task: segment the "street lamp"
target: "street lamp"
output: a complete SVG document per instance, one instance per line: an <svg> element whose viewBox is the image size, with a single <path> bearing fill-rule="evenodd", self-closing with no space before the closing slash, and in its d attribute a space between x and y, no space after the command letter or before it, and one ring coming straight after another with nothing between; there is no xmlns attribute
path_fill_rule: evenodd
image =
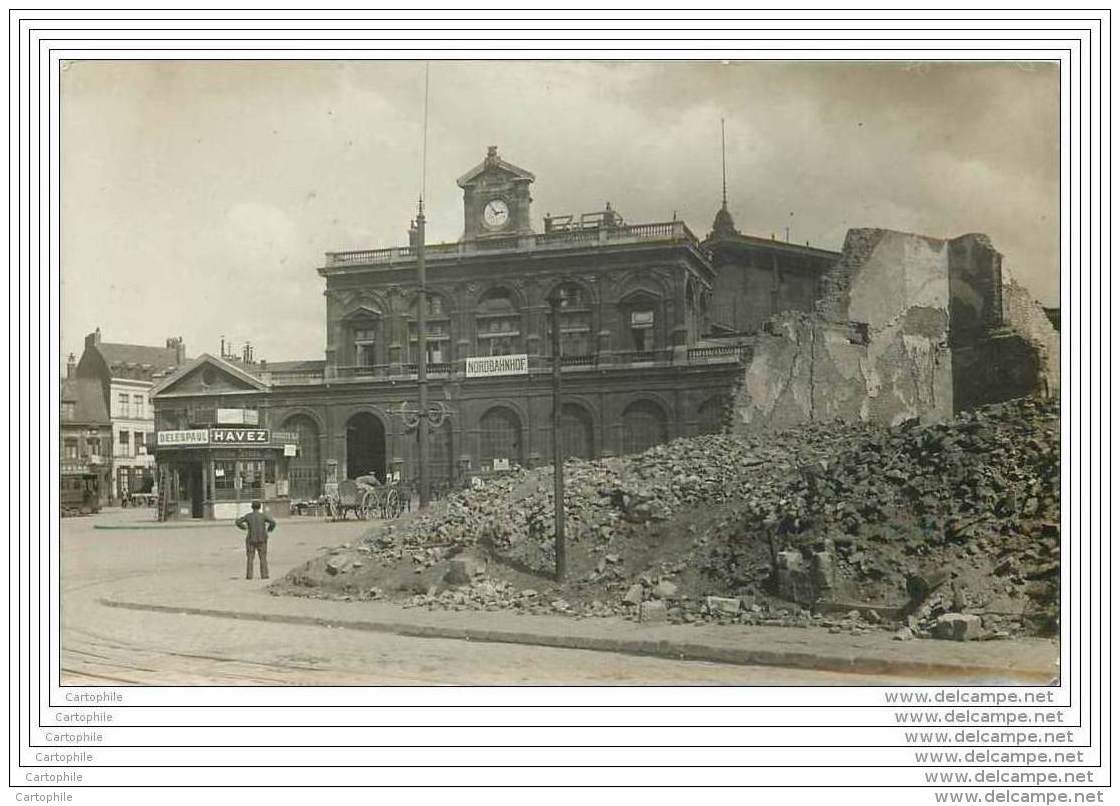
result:
<svg viewBox="0 0 1120 806"><path fill-rule="evenodd" d="M566 549L564 531L565 520L564 501L563 459L560 446L561 388L561 368L562 364L560 330L560 309L566 305L567 300L562 288L556 288L547 299L550 307L551 319L551 343L553 363L553 417L552 430L554 477L554 493L556 580L562 580L566 572Z"/></svg>

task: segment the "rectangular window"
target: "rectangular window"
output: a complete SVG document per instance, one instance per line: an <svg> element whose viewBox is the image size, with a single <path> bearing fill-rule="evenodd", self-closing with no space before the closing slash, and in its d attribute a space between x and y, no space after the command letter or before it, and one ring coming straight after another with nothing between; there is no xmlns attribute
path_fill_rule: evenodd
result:
<svg viewBox="0 0 1120 806"><path fill-rule="evenodd" d="M144 406L144 396L141 394L133 394L133 418L142 419L145 417Z"/></svg>
<svg viewBox="0 0 1120 806"><path fill-rule="evenodd" d="M122 417L129 417L129 397L127 393L118 393L117 398L117 416Z"/></svg>
<svg viewBox="0 0 1120 806"><path fill-rule="evenodd" d="M120 431L118 434L118 446L116 451L116 455L122 457L126 457L130 455L130 432L126 431Z"/></svg>
<svg viewBox="0 0 1120 806"><path fill-rule="evenodd" d="M75 419L76 413L76 405L73 401L62 402L61 415L62 421L71 421Z"/></svg>
<svg viewBox="0 0 1120 806"><path fill-rule="evenodd" d="M68 438L64 440L64 458L68 460L77 460L79 457L79 446L77 438Z"/></svg>
<svg viewBox="0 0 1120 806"><path fill-rule="evenodd" d="M237 496L235 479L236 475L236 462L231 460L215 460L213 464L214 484L214 491L213 495L216 500L235 500Z"/></svg>
<svg viewBox="0 0 1120 806"><path fill-rule="evenodd" d="M139 456L146 455L146 447L144 443L144 434L141 432L134 432L133 436L134 438L134 455Z"/></svg>
<svg viewBox="0 0 1120 806"><path fill-rule="evenodd" d="M355 364L358 366L374 366L376 359L375 355L376 337L375 329L355 329L354 334Z"/></svg>
<svg viewBox="0 0 1120 806"><path fill-rule="evenodd" d="M100 440L97 438L87 438L87 445L88 453L93 456L100 456Z"/></svg>

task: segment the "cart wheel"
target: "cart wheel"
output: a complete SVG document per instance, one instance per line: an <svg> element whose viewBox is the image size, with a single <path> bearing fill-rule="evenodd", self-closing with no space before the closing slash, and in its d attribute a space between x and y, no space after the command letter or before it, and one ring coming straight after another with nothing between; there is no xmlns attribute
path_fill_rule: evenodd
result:
<svg viewBox="0 0 1120 806"><path fill-rule="evenodd" d="M384 507L384 517L388 519L394 519L400 515L402 508L400 495L396 489L392 489L386 492Z"/></svg>
<svg viewBox="0 0 1120 806"><path fill-rule="evenodd" d="M374 508L371 501L371 493L367 492L361 498L355 510L358 518L362 520L367 520Z"/></svg>

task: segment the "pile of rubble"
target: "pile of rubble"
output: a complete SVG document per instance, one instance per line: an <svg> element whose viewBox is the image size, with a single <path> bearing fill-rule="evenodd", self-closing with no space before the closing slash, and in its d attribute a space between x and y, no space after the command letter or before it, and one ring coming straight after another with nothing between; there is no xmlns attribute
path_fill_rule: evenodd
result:
<svg viewBox="0 0 1120 806"><path fill-rule="evenodd" d="M1058 547L1058 425L1055 405L1026 399L980 409L943 424L889 427L855 423L816 423L777 434L684 438L635 456L564 464L568 576L562 584L554 581L552 468L513 472L452 496L426 515L376 528L359 544L340 548L288 574L285 592L356 599L392 598L412 607L596 616L613 615L649 622L821 625L836 631L893 630L900 639L915 637L987 638L1054 629L1057 615Z"/></svg>

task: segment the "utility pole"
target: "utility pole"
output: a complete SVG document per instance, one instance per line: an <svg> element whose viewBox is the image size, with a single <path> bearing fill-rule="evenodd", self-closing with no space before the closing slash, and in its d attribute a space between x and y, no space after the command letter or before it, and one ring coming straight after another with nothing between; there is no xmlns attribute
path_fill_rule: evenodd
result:
<svg viewBox="0 0 1120 806"><path fill-rule="evenodd" d="M424 197L426 180L427 123L428 105L428 66L425 65L425 78L424 123L421 174L421 191L416 222L417 234L416 248L418 284L417 317L417 377L419 418L418 425L419 505L421 511L428 506L430 498L428 451L428 409L426 320L428 297L426 290Z"/></svg>
<svg viewBox="0 0 1120 806"><path fill-rule="evenodd" d="M556 289L548 298L551 312L551 343L553 358L553 407L552 438L553 444L555 536L556 580L563 580L566 572L566 560L563 464L560 441L561 395L561 349L559 311L565 300L561 291Z"/></svg>
<svg viewBox="0 0 1120 806"><path fill-rule="evenodd" d="M429 503L428 428L428 408L426 316L427 303L425 253L425 221L423 209L423 199L421 198L416 222L417 232L417 256L418 290L417 313L417 373L419 420L417 426L418 430L419 476L419 506L422 511Z"/></svg>

